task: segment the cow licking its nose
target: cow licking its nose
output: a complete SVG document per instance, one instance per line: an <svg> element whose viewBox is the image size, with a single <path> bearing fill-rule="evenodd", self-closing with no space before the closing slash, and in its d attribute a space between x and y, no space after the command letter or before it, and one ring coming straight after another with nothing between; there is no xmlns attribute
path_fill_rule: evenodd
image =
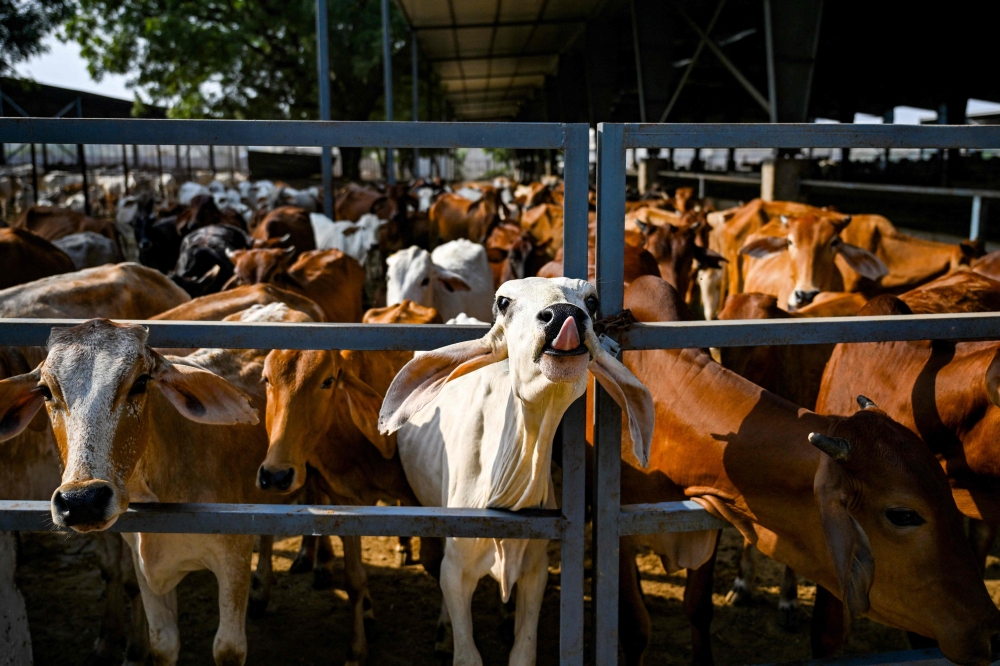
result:
<svg viewBox="0 0 1000 666"><path fill-rule="evenodd" d="M71 488L57 490L51 499L53 517L56 523L62 526L70 527L80 525L91 525L100 524L106 521L109 507L114 496L114 491L110 484L98 481Z"/></svg>
<svg viewBox="0 0 1000 666"><path fill-rule="evenodd" d="M803 290L795 290L792 295L790 305L794 308L798 308L803 307L812 303L816 296L820 293L819 290L811 290L807 291Z"/></svg>
<svg viewBox="0 0 1000 666"><path fill-rule="evenodd" d="M291 486L295 477L295 468L290 468L271 471L262 465L259 470L258 479L258 485L263 490L270 490L287 491Z"/></svg>
<svg viewBox="0 0 1000 666"><path fill-rule="evenodd" d="M552 305L540 311L537 318L545 324L545 346L544 353L556 356L568 356L584 354L588 352L587 348L581 343L585 336L585 329L586 313L578 307L567 303L561 303Z"/></svg>

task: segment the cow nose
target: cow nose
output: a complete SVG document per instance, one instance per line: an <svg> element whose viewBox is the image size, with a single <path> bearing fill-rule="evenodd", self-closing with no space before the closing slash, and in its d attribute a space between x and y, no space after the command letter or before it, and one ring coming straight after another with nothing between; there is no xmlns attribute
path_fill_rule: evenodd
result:
<svg viewBox="0 0 1000 666"><path fill-rule="evenodd" d="M139 243L139 249L143 251L147 251L152 248L152 244L150 240L143 238Z"/></svg>
<svg viewBox="0 0 1000 666"><path fill-rule="evenodd" d="M795 290L793 296L796 307L801 307L810 304L820 292L817 290L804 291L806 290Z"/></svg>
<svg viewBox="0 0 1000 666"><path fill-rule="evenodd" d="M262 465L259 470L258 479L259 487L263 490L268 490L272 488L281 491L287 491L292 484L295 476L295 468L271 471Z"/></svg>
<svg viewBox="0 0 1000 666"><path fill-rule="evenodd" d="M114 496L114 489L107 483L93 483L79 488L64 490L57 490L54 494L52 500L52 509L62 525L69 526L105 522L108 509Z"/></svg>
<svg viewBox="0 0 1000 666"><path fill-rule="evenodd" d="M585 323L589 317L580 307L566 303L559 303L547 307L540 311L537 316L538 320L544 324L545 340L547 347L552 347L554 342L558 338L568 319L572 318L575 324L578 344L585 339ZM565 332L562 337L567 337Z"/></svg>

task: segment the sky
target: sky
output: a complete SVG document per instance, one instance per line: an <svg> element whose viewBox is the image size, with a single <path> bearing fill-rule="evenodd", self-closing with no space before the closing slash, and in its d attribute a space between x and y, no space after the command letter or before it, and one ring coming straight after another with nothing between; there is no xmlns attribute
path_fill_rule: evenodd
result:
<svg viewBox="0 0 1000 666"><path fill-rule="evenodd" d="M80 48L75 42L63 43L51 35L44 43L50 48L49 52L28 61L15 68L18 75L31 78L40 83L100 94L121 99L134 100L134 94L125 87L126 76L107 75L99 82L93 81L86 68L86 64L80 54ZM900 124L918 124L922 118L932 119L936 117L936 112L905 106L895 108L894 122ZM1000 111L1000 104L977 100L968 100L967 113L987 111ZM858 113L855 117L854 123L882 123L881 117Z"/></svg>

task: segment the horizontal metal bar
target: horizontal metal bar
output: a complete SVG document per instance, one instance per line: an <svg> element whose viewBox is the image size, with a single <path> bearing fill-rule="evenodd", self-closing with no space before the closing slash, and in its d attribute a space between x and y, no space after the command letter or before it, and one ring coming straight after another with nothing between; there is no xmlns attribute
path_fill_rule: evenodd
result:
<svg viewBox="0 0 1000 666"><path fill-rule="evenodd" d="M719 174L703 173L693 173L677 171L658 171L656 175L664 177L679 179L702 180L710 182L718 182L740 184L759 186L761 181L759 177L745 176L732 176Z"/></svg>
<svg viewBox="0 0 1000 666"><path fill-rule="evenodd" d="M720 529L730 524L713 516L695 502L689 501L644 504L622 505L619 516L618 527L619 535L623 536Z"/></svg>
<svg viewBox="0 0 1000 666"><path fill-rule="evenodd" d="M984 313L958 313L894 316L864 316L767 320L689 321L635 325L621 336L622 345L626 350L756 346L763 345L845 343L920 340L1000 340L1000 312Z"/></svg>
<svg viewBox="0 0 1000 666"><path fill-rule="evenodd" d="M426 350L481 337L490 329L486 325L426 325L291 323L260 322L250 323L191 321L141 321L115 320L141 325L149 329L149 346L165 348L194 348L205 347L239 349L338 349L363 350ZM66 319L0 319L0 345L19 346L40 346L46 343L52 328L78 325L86 320Z"/></svg>
<svg viewBox="0 0 1000 666"><path fill-rule="evenodd" d="M417 148L561 148L564 144L564 125L557 123L427 122L331 121L192 120L37 118L0 118L0 143L72 143L95 144L186 145L331 146Z"/></svg>
<svg viewBox="0 0 1000 666"><path fill-rule="evenodd" d="M930 125L926 126L858 124L746 124L724 123L712 124L681 123L677 124L627 124L625 128L625 148L960 148L991 149L1000 148L1000 126L966 126Z"/></svg>
<svg viewBox="0 0 1000 666"><path fill-rule="evenodd" d="M495 509L469 509L426 507L343 506L165 503L133 503L109 530L117 532L298 535L303 534L381 536L440 536L508 538L561 538L565 522L558 511L540 510L506 511ZM60 531L52 524L49 501L0 501L0 531Z"/></svg>
<svg viewBox="0 0 1000 666"><path fill-rule="evenodd" d="M950 188L915 186L887 184L875 184L829 181L807 179L799 181L800 186L823 189L842 189L847 190L942 196L1000 198L1000 191L963 188Z"/></svg>
<svg viewBox="0 0 1000 666"><path fill-rule="evenodd" d="M499 28L532 27L539 25L575 25L584 24L584 19L546 19L490 22L434 24L421 26L417 25L411 26L412 30L419 32L431 31L452 30L486 29Z"/></svg>
<svg viewBox="0 0 1000 666"><path fill-rule="evenodd" d="M781 662L781 666L884 666L921 664L921 666L951 666L952 662L946 659L940 649L936 648L919 649L879 653L846 657L837 657L822 659Z"/></svg>

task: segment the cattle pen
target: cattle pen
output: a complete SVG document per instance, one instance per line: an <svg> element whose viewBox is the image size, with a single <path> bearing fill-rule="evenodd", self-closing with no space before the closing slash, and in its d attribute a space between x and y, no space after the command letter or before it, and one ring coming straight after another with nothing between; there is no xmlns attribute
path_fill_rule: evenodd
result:
<svg viewBox="0 0 1000 666"><path fill-rule="evenodd" d="M581 398L564 417L563 480L560 510L505 511L434 508L196 504L133 504L114 526L112 531L223 534L498 537L561 539L560 664L584 664L585 406ZM386 148L524 148L563 150L565 167L564 235L565 276L587 278L589 161L588 125L552 123L155 120L4 118L0 120L0 143L51 143L173 145L371 146ZM625 179L626 148L1000 148L1000 127L789 124L602 124L597 127L597 282L604 315L617 313L623 306ZM587 647L594 664L615 664L618 657L619 536L716 529L725 525L692 501L620 506L621 411L607 393L599 388L595 402L595 447L593 519L593 644ZM623 350L915 340L1000 340L1000 313L780 320L636 324L618 337ZM149 346L170 348L426 350L483 336L487 326L448 325L299 324L141 321L149 330ZM0 345L44 346L53 327L76 325L78 320L0 319ZM1 501L0 530L52 531L49 502ZM888 660L879 656L851 660L853 664L941 659L940 653L919 651Z"/></svg>

